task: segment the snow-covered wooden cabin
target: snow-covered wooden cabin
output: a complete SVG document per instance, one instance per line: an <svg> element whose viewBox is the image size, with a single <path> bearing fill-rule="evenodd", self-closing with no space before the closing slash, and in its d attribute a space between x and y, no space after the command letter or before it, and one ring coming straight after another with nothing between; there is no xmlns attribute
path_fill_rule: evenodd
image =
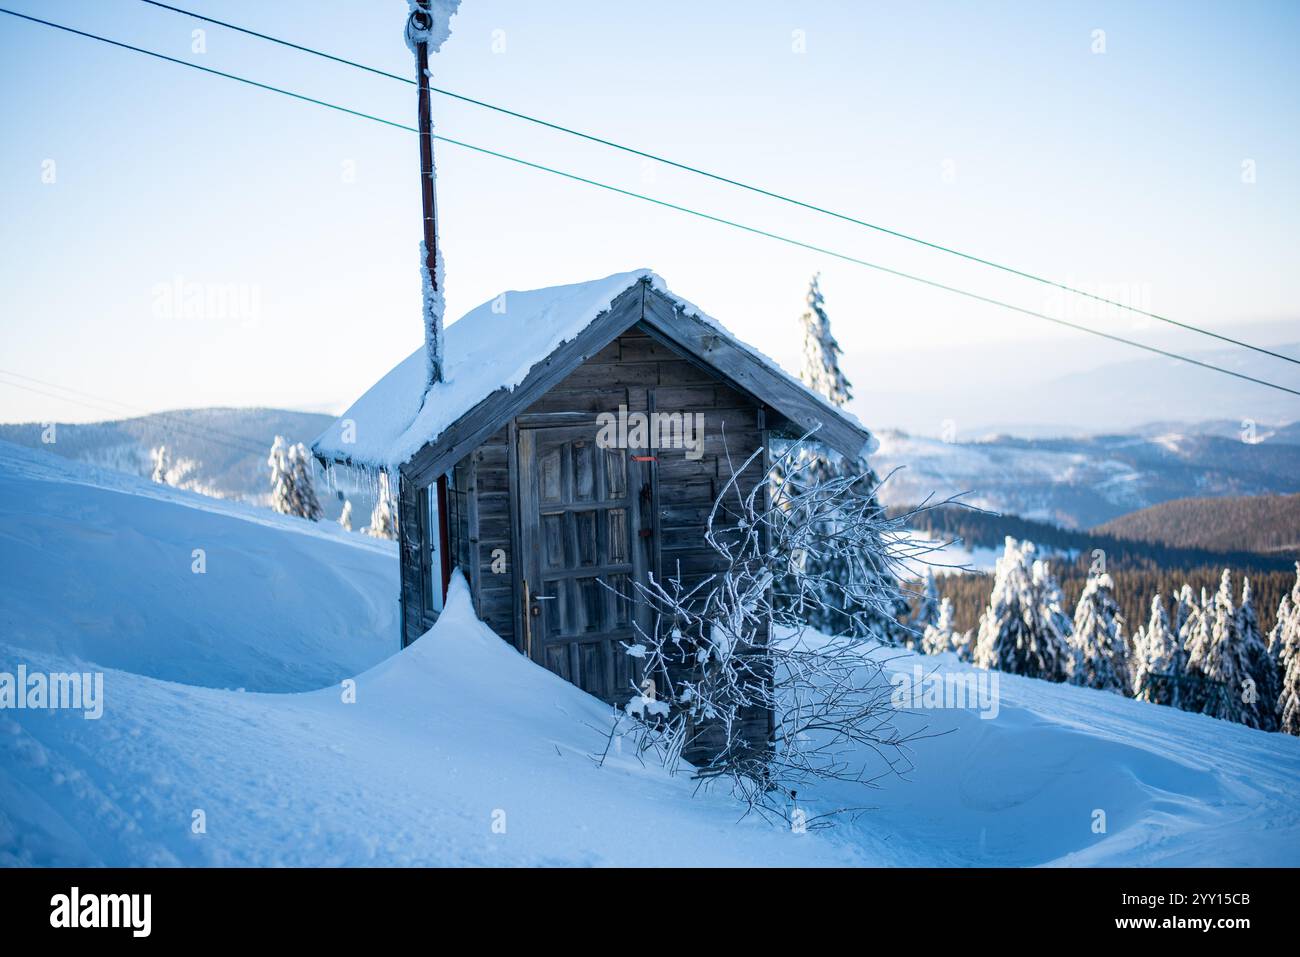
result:
<svg viewBox="0 0 1300 957"><path fill-rule="evenodd" d="M413 642L430 628L441 610L453 567L464 572L479 618L522 653L603 700L626 703L639 676L621 643L633 643L632 619L649 611L629 600L632 581L680 573L688 582L716 570L716 556L702 539L707 513L735 465L779 434L800 435L817 426L818 440L855 459L871 449L872 437L855 419L828 403L668 289L657 275L642 269L585 283L502 294L446 327L443 378L425 394L425 349L413 353L363 396L313 444L320 461L383 470L395 477L399 506L402 644ZM681 447L638 448L600 440L601 417L655 413L676 419ZM767 466L761 457L739 481L746 490L760 479ZM687 433L700 420L704 434Z"/></svg>

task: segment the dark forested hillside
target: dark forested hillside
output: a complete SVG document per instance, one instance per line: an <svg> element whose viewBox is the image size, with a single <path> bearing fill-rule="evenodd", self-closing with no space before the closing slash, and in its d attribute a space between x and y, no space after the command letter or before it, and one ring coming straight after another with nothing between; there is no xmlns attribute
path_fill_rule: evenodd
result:
<svg viewBox="0 0 1300 957"><path fill-rule="evenodd" d="M1130 541L1140 541L1184 548L1212 549L1218 551L1241 550L1278 553L1300 557L1300 494L1220 498L1188 498L1162 503L1112 520L1096 528L1095 532Z"/></svg>
<svg viewBox="0 0 1300 957"><path fill-rule="evenodd" d="M1111 569L1223 567L1253 571L1289 571L1293 560L1284 553L1263 554L1237 542L1225 548L1193 547L1175 547L1163 543L1129 539L1097 530L1091 532L1066 529L1047 523L960 507L947 506L919 512L909 523L912 528L941 540L960 539L967 547L986 547L1000 550L1006 537L1032 541L1041 548L1090 556L1096 548L1105 552L1108 565Z"/></svg>

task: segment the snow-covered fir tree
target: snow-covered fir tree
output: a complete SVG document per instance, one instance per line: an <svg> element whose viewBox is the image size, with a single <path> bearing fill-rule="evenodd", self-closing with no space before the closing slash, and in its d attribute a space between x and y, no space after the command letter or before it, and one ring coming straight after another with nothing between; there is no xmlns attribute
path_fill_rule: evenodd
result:
<svg viewBox="0 0 1300 957"><path fill-rule="evenodd" d="M1141 641L1135 641L1136 651L1134 666L1133 693L1138 699L1176 707L1180 705L1180 679L1184 673L1183 650L1170 624L1162 596L1153 596L1149 621L1141 633Z"/></svg>
<svg viewBox="0 0 1300 957"><path fill-rule="evenodd" d="M977 666L1060 682L1066 680L1073 672L1075 654L1069 641L1070 625L1059 604L1059 587L1043 563L1034 562L1035 550L1031 542L1020 543L1008 536L1003 555L997 560L989 607L982 613L973 658Z"/></svg>
<svg viewBox="0 0 1300 957"><path fill-rule="evenodd" d="M1253 708L1255 719L1253 726L1268 731L1275 730L1277 725L1276 705L1281 689L1281 677L1262 633L1253 603L1249 578L1244 578L1241 601L1236 614L1236 627L1244 661L1249 675L1253 682Z"/></svg>
<svg viewBox="0 0 1300 957"><path fill-rule="evenodd" d="M380 471L378 475L377 499L370 517L370 523L362 532L373 537L393 540L397 538L396 508L393 498L388 473Z"/></svg>
<svg viewBox="0 0 1300 957"><path fill-rule="evenodd" d="M1045 619L1053 632L1066 637L1067 643L1073 628L1072 619L1065 609L1065 599L1059 584L1051 573L1049 563L1042 559L1034 559L1031 568L1031 576ZM1067 674L1072 674L1076 664L1074 648L1070 645L1071 659L1066 668Z"/></svg>
<svg viewBox="0 0 1300 957"><path fill-rule="evenodd" d="M1273 712L1277 729L1287 734L1300 735L1300 562L1296 562L1297 580L1290 595L1283 598L1278 611L1278 622L1270 633L1270 655L1275 661L1281 689Z"/></svg>
<svg viewBox="0 0 1300 957"><path fill-rule="evenodd" d="M1073 684L1129 695L1131 687L1127 647L1123 631L1123 620L1113 593L1113 582L1108 573L1089 575L1076 609L1071 640L1077 654L1076 664L1071 679Z"/></svg>
<svg viewBox="0 0 1300 957"><path fill-rule="evenodd" d="M1278 663L1286 631L1293 613L1289 595L1283 595L1278 607L1273 628L1268 633L1268 650L1275 663Z"/></svg>
<svg viewBox="0 0 1300 957"><path fill-rule="evenodd" d="M964 632L954 632L952 640L953 650L959 660L969 664L973 663L976 640L976 629L969 629Z"/></svg>
<svg viewBox="0 0 1300 957"><path fill-rule="evenodd" d="M921 651L928 656L956 650L954 641L956 637L953 626L953 606L947 597L940 599L937 613L934 621L925 625L920 642Z"/></svg>
<svg viewBox="0 0 1300 957"><path fill-rule="evenodd" d="M1193 650L1207 648L1210 640L1210 623L1204 609L1210 604L1206 591L1202 588L1199 602L1189 584L1185 584L1180 592L1176 613L1176 632L1184 649L1185 661L1189 662L1193 656ZM1196 656L1200 657L1203 651L1197 651Z"/></svg>
<svg viewBox="0 0 1300 957"><path fill-rule="evenodd" d="M276 435L267 462L271 472L270 480L271 488L271 507L278 513L290 515L296 514L297 497L294 487L294 472L289 456L289 447L284 438Z"/></svg>
<svg viewBox="0 0 1300 957"><path fill-rule="evenodd" d="M292 470L293 484L297 507L295 514L313 521L319 521L324 514L315 491L312 458L303 443L297 443L288 449L289 462Z"/></svg>
<svg viewBox="0 0 1300 957"><path fill-rule="evenodd" d="M932 569L927 568L925 585L910 623L918 635L922 635L928 627L937 624L940 614L941 601L936 579Z"/></svg>
<svg viewBox="0 0 1300 957"><path fill-rule="evenodd" d="M1293 629L1300 629L1300 561L1295 562L1296 580L1290 593L1283 596L1279 604L1274 625L1268 635L1268 652L1279 667L1279 676L1284 671L1280 660L1288 633Z"/></svg>
<svg viewBox="0 0 1300 957"><path fill-rule="evenodd" d="M1205 680L1194 710L1225 720L1230 720L1258 727L1260 723L1257 710L1258 692L1251 675L1237 625L1238 619L1233 605L1230 570L1225 569L1213 601L1207 601L1199 618L1199 623L1187 645L1188 673L1198 675Z"/></svg>
<svg viewBox="0 0 1300 957"><path fill-rule="evenodd" d="M1206 606L1206 617L1211 622L1210 631L1211 639L1208 651L1198 662L1201 673L1222 685L1222 693L1218 697L1218 706L1204 711L1222 719L1255 725L1251 718L1254 711L1254 700L1243 700L1243 695L1250 697L1256 694L1238 629L1238 619L1234 605L1230 570L1225 568L1222 573L1219 587L1211 603Z"/></svg>
<svg viewBox="0 0 1300 957"><path fill-rule="evenodd" d="M283 437L277 435L267 461L270 470L271 506L277 512L318 521L324 515L315 492L310 457L303 443L289 445Z"/></svg>
<svg viewBox="0 0 1300 957"><path fill-rule="evenodd" d="M1281 691L1276 706L1277 729L1288 734L1300 736L1300 630L1293 626L1288 628L1279 651L1279 663L1282 669ZM1293 623L1299 615L1293 614L1290 619Z"/></svg>
<svg viewBox="0 0 1300 957"><path fill-rule="evenodd" d="M1213 641L1213 618L1206 610L1210 603L1206 591L1202 588L1200 602L1193 599L1184 606L1184 601L1191 589L1186 584L1180 595L1180 612L1186 612L1179 634L1184 651L1184 669L1187 680L1183 689L1181 706L1184 710L1201 711L1206 707L1209 700L1217 695L1216 687L1206 684L1209 679L1204 669Z"/></svg>
<svg viewBox="0 0 1300 957"><path fill-rule="evenodd" d="M808 310L801 316L803 339L803 359L800 376L805 384L838 407L844 406L852 397L852 387L840 368L839 361L842 351L831 331L830 321L824 307L824 299L819 286L819 274L815 274L810 282L807 297Z"/></svg>
<svg viewBox="0 0 1300 957"><path fill-rule="evenodd" d="M1130 691L1131 696L1137 697L1138 690L1141 686L1141 678L1139 674L1146 647L1146 626L1141 624L1132 633L1129 640L1129 660L1131 684Z"/></svg>
<svg viewBox="0 0 1300 957"><path fill-rule="evenodd" d="M352 522L352 504L349 499L345 499L341 513L338 521L341 527L345 530L350 532L353 531Z"/></svg>
<svg viewBox="0 0 1300 957"><path fill-rule="evenodd" d="M153 465L151 478L154 483L168 484L168 472L170 467L169 456L165 445L159 445L150 452Z"/></svg>
<svg viewBox="0 0 1300 957"><path fill-rule="evenodd" d="M812 626L832 636L867 628L871 636L888 644L914 643L918 636L902 622L910 610L894 575L885 567L868 571L871 581L854 581L863 574L863 563L855 563L841 550L827 556L805 555L802 560L802 576L839 584L825 587L820 606L812 607L802 602L799 611ZM801 380L835 406L842 406L852 398L851 386L839 366L840 348L832 335L817 277L813 276L808 295L809 310L801 317L804 346ZM871 505L880 510L876 495L879 478L865 461L852 461L820 445L814 435L799 451L797 468L774 470L773 489L776 501L795 499L814 486L840 478L863 476L859 494ZM788 578L775 584L777 605L788 606L803 589ZM885 553L884 542L862 542L862 554L877 555ZM827 527L819 531L819 536L828 542L835 537L834 519L826 519ZM852 593L875 595L872 602L855 603L845 593L846 588ZM891 609L881 609L881 596L888 594L898 595Z"/></svg>
<svg viewBox="0 0 1300 957"><path fill-rule="evenodd" d="M1184 583L1177 597L1172 626L1172 630L1184 647L1189 634L1188 623L1194 616L1198 614L1201 606L1197 603L1194 592L1189 584Z"/></svg>

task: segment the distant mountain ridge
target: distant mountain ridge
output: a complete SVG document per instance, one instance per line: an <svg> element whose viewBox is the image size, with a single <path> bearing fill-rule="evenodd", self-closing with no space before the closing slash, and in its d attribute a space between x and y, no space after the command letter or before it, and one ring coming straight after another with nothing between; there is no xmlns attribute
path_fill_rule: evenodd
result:
<svg viewBox="0 0 1300 957"><path fill-rule="evenodd" d="M20 445L40 449L80 462L148 478L152 472L151 450L165 444L173 467L172 484L216 497L266 506L269 502L269 471L266 461L275 436L282 435L290 442L310 443L334 418L328 415L269 408L199 408L156 413L138 417L84 424L55 423L51 437L42 423L0 424L0 439ZM346 486L343 493L352 500L354 529L365 525L375 500L371 490L349 483L349 476L338 474L333 478ZM328 520L337 519L342 509L342 499L322 482L317 491Z"/></svg>
<svg viewBox="0 0 1300 957"><path fill-rule="evenodd" d="M1003 435L972 441L947 442L886 430L878 433L882 446L871 462L882 475L897 469L882 488L881 499L889 505L918 503L931 495L941 497L969 491L966 502L998 512L1014 514L1069 528L1092 528L1134 511L1175 499L1300 493L1300 429L1297 425L1243 430L1240 423L1218 420L1200 425L1164 423L1124 433L1075 438L1030 439Z"/></svg>

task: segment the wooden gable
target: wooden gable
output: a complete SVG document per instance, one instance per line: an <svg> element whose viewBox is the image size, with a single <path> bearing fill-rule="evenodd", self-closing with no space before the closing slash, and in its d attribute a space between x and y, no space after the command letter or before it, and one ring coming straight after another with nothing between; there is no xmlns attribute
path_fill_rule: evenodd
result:
<svg viewBox="0 0 1300 957"><path fill-rule="evenodd" d="M428 485L553 388L589 358L596 355L628 329L640 322L649 334L788 419L799 431L816 431L816 439L848 457L858 458L872 439L867 430L837 412L798 383L757 356L713 324L686 312L682 305L642 280L618 296L607 309L580 333L533 366L522 382L515 389L500 388L486 397L413 456L401 469L403 478L419 487Z"/></svg>

